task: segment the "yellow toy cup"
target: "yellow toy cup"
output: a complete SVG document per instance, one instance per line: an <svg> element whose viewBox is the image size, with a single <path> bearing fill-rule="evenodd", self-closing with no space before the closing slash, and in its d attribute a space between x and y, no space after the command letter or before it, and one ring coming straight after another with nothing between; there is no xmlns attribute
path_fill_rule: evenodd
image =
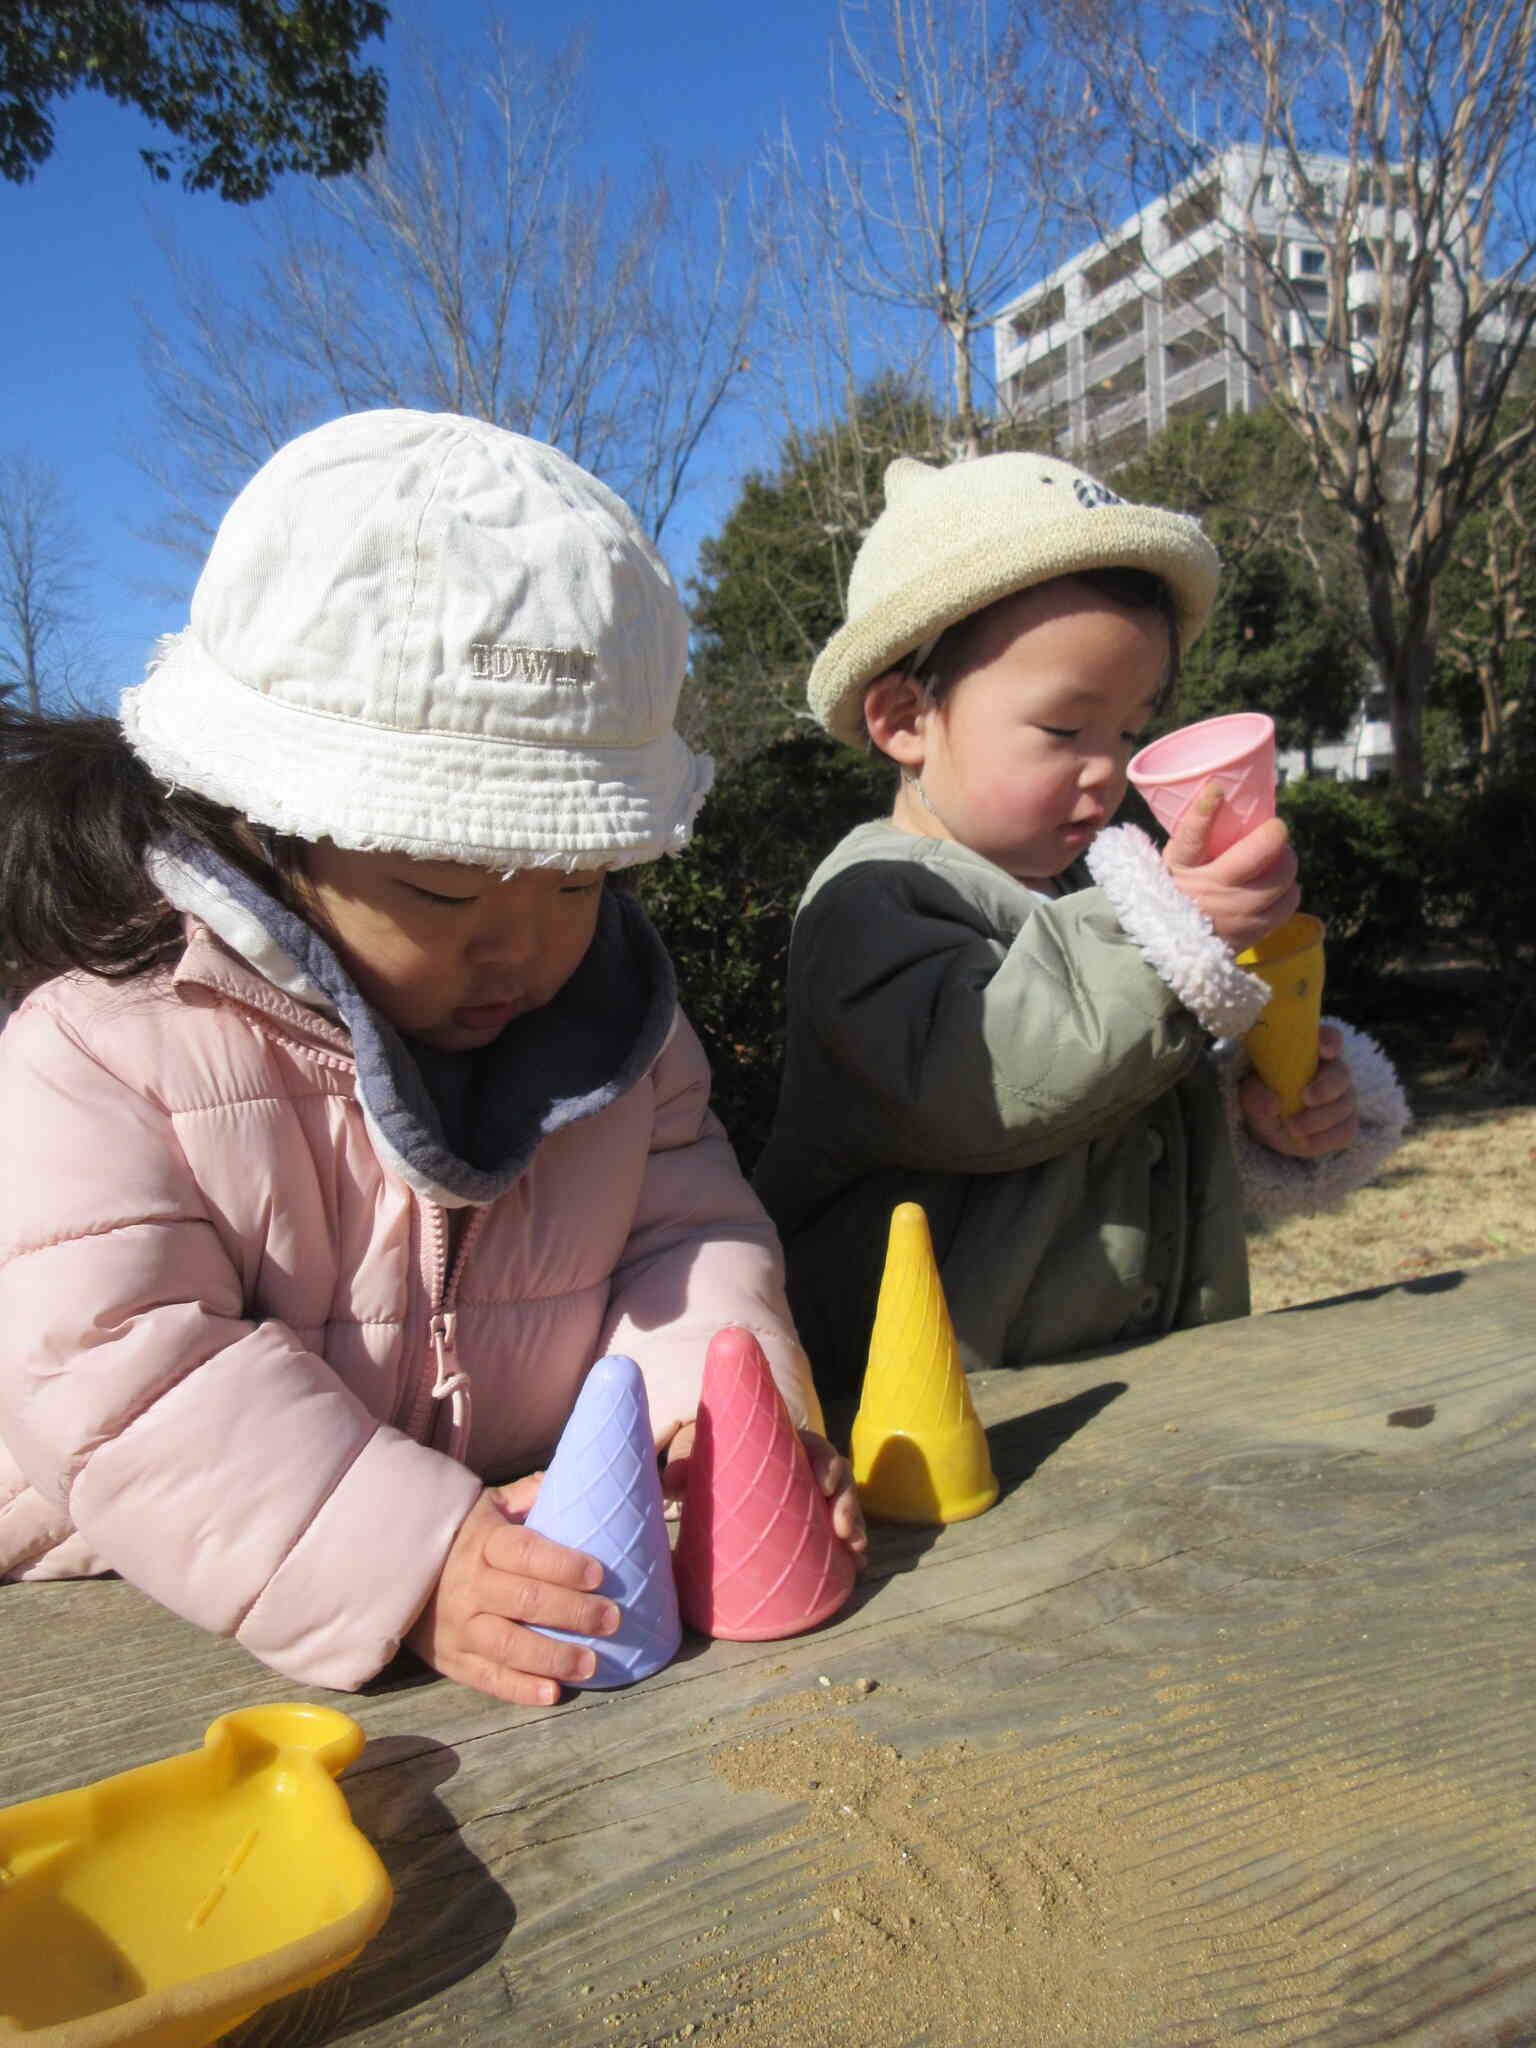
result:
<svg viewBox="0 0 1536 2048"><path fill-rule="evenodd" d="M351 1718L322 1705L280 1704L233 1710L207 1728L203 1748L0 1811L0 2039L59 2048L205 2048L266 2003L319 1980L354 1958L390 1911L392 1885L374 1849L353 1824L336 1777L362 1751L363 1731Z"/></svg>
<svg viewBox="0 0 1536 2048"><path fill-rule="evenodd" d="M1301 1109L1303 1092L1318 1068L1318 1040L1324 973L1324 925L1317 917L1298 912L1258 944L1238 955L1239 964L1260 976L1272 990L1270 1001L1244 1040L1257 1073L1280 1097L1284 1115L1292 1115Z"/></svg>
<svg viewBox="0 0 1536 2048"><path fill-rule="evenodd" d="M874 1519L923 1525L940 1525L976 1516L992 1505L999 1494L985 1434L974 1410L934 1256L925 1211L913 1202L894 1209L860 1405L850 1437L851 1464L864 1509Z"/></svg>

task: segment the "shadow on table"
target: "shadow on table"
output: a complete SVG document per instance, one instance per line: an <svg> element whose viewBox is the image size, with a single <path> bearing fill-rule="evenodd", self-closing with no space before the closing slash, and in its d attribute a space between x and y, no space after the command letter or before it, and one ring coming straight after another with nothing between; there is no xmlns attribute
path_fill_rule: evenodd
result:
<svg viewBox="0 0 1536 2048"><path fill-rule="evenodd" d="M1024 1415L990 1426L985 1433L1001 1500L1031 1477L1047 1459L1128 1388L1126 1382L1109 1381ZM944 1533L943 1526L870 1521L870 1566L858 1583L848 1611L855 1611L877 1597L885 1580L914 1569Z"/></svg>
<svg viewBox="0 0 1536 2048"><path fill-rule="evenodd" d="M1429 1275L1418 1276L1397 1282L1385 1283L1335 1296L1292 1304L1268 1313L1280 1315L1289 1315L1355 1303L1377 1300L1393 1294L1432 1295L1453 1291L1464 1283L1467 1276L1465 1270L1456 1268Z"/></svg>
<svg viewBox="0 0 1536 2048"><path fill-rule="evenodd" d="M359 1765L341 1779L355 1822L376 1847L395 1888L394 1906L383 1928L352 1965L311 1988L267 2007L226 2038L226 2048L307 2048L339 2040L405 2012L477 1969L499 1950L517 1919L512 1901L462 1839L458 1822L435 1793L459 1768L454 1750L429 1738L400 1736L371 1740Z"/></svg>
<svg viewBox="0 0 1536 2048"><path fill-rule="evenodd" d="M991 1426L986 1433L998 1483L1000 1500L1028 1480L1046 1460L1099 1414L1108 1404L1128 1390L1126 1382L1110 1381L1084 1390L1069 1398Z"/></svg>

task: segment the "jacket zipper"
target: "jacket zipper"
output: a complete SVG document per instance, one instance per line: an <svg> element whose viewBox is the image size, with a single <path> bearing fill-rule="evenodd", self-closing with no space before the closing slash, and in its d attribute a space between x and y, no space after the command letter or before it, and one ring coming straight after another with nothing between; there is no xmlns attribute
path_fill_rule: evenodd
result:
<svg viewBox="0 0 1536 2048"><path fill-rule="evenodd" d="M451 1270L444 1274L448 1263L446 1210L420 1197L432 1243L423 1276L431 1308L427 1325L432 1376L419 1375L396 1411L407 1410L402 1426L415 1442L426 1443L431 1433L433 1402L446 1397L450 1403L450 1454L461 1458L469 1433L471 1381L457 1362L455 1349L456 1315L452 1305L468 1254L484 1220L486 1209L475 1207L463 1233ZM315 1044L259 1003L210 981L204 984L255 1014L258 1029L325 1065L350 1072L356 1077L356 1057Z"/></svg>
<svg viewBox="0 0 1536 2048"><path fill-rule="evenodd" d="M468 1220L451 1267L447 1272L447 1218L441 1205L423 1203L429 1221L432 1247L425 1277L431 1306L428 1323L430 1379L425 1372L419 1377L408 1432L418 1442L427 1442L432 1432L432 1404L446 1398L450 1404L450 1455L461 1456L469 1433L471 1384L456 1355L456 1296L469 1253L485 1219L486 1209L475 1207Z"/></svg>

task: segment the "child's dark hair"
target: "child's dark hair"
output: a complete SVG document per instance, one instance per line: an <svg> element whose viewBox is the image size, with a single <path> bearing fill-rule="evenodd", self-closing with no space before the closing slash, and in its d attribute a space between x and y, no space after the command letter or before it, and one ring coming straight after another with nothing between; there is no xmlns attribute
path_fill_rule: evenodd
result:
<svg viewBox="0 0 1536 2048"><path fill-rule="evenodd" d="M105 716L29 714L0 704L0 949L4 977L25 988L67 969L82 968L107 978L125 978L180 953L182 916L160 896L144 865L150 848L179 835L206 845L270 893L291 904L293 885L303 872L301 843L258 833L237 813L186 789L168 788L134 755L117 720Z"/></svg>
<svg viewBox="0 0 1536 2048"><path fill-rule="evenodd" d="M1103 599L1132 611L1154 610L1166 621L1169 639L1169 665L1154 708L1160 713L1170 704L1176 692L1180 665L1177 614L1172 592L1163 578L1150 571L1126 565L1076 570L1049 582L1071 582L1083 585ZM1012 592L949 626L912 671L931 704L939 705L972 663L975 648L997 607L1020 593Z"/></svg>

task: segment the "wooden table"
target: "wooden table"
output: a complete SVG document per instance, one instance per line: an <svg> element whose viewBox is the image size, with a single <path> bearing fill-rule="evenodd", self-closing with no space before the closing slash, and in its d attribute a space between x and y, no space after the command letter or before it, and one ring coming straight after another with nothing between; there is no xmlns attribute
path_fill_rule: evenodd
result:
<svg viewBox="0 0 1536 2048"><path fill-rule="evenodd" d="M345 1787L398 1888L390 1923L350 1971L242 2029L245 2048L305 2043L793 2044L1252 2042L1507 2044L1536 2042L1536 1259L1440 1275L1093 1359L975 1383L1004 1495L988 1515L943 1531L879 1530L853 1607L815 1636L761 1646L695 1642L650 1682L541 1711L513 1711L449 1683L395 1674L349 1704L371 1739ZM0 1798L18 1800L196 1745L208 1720L238 1704L301 1695L248 1658L112 1581L0 1588Z"/></svg>

